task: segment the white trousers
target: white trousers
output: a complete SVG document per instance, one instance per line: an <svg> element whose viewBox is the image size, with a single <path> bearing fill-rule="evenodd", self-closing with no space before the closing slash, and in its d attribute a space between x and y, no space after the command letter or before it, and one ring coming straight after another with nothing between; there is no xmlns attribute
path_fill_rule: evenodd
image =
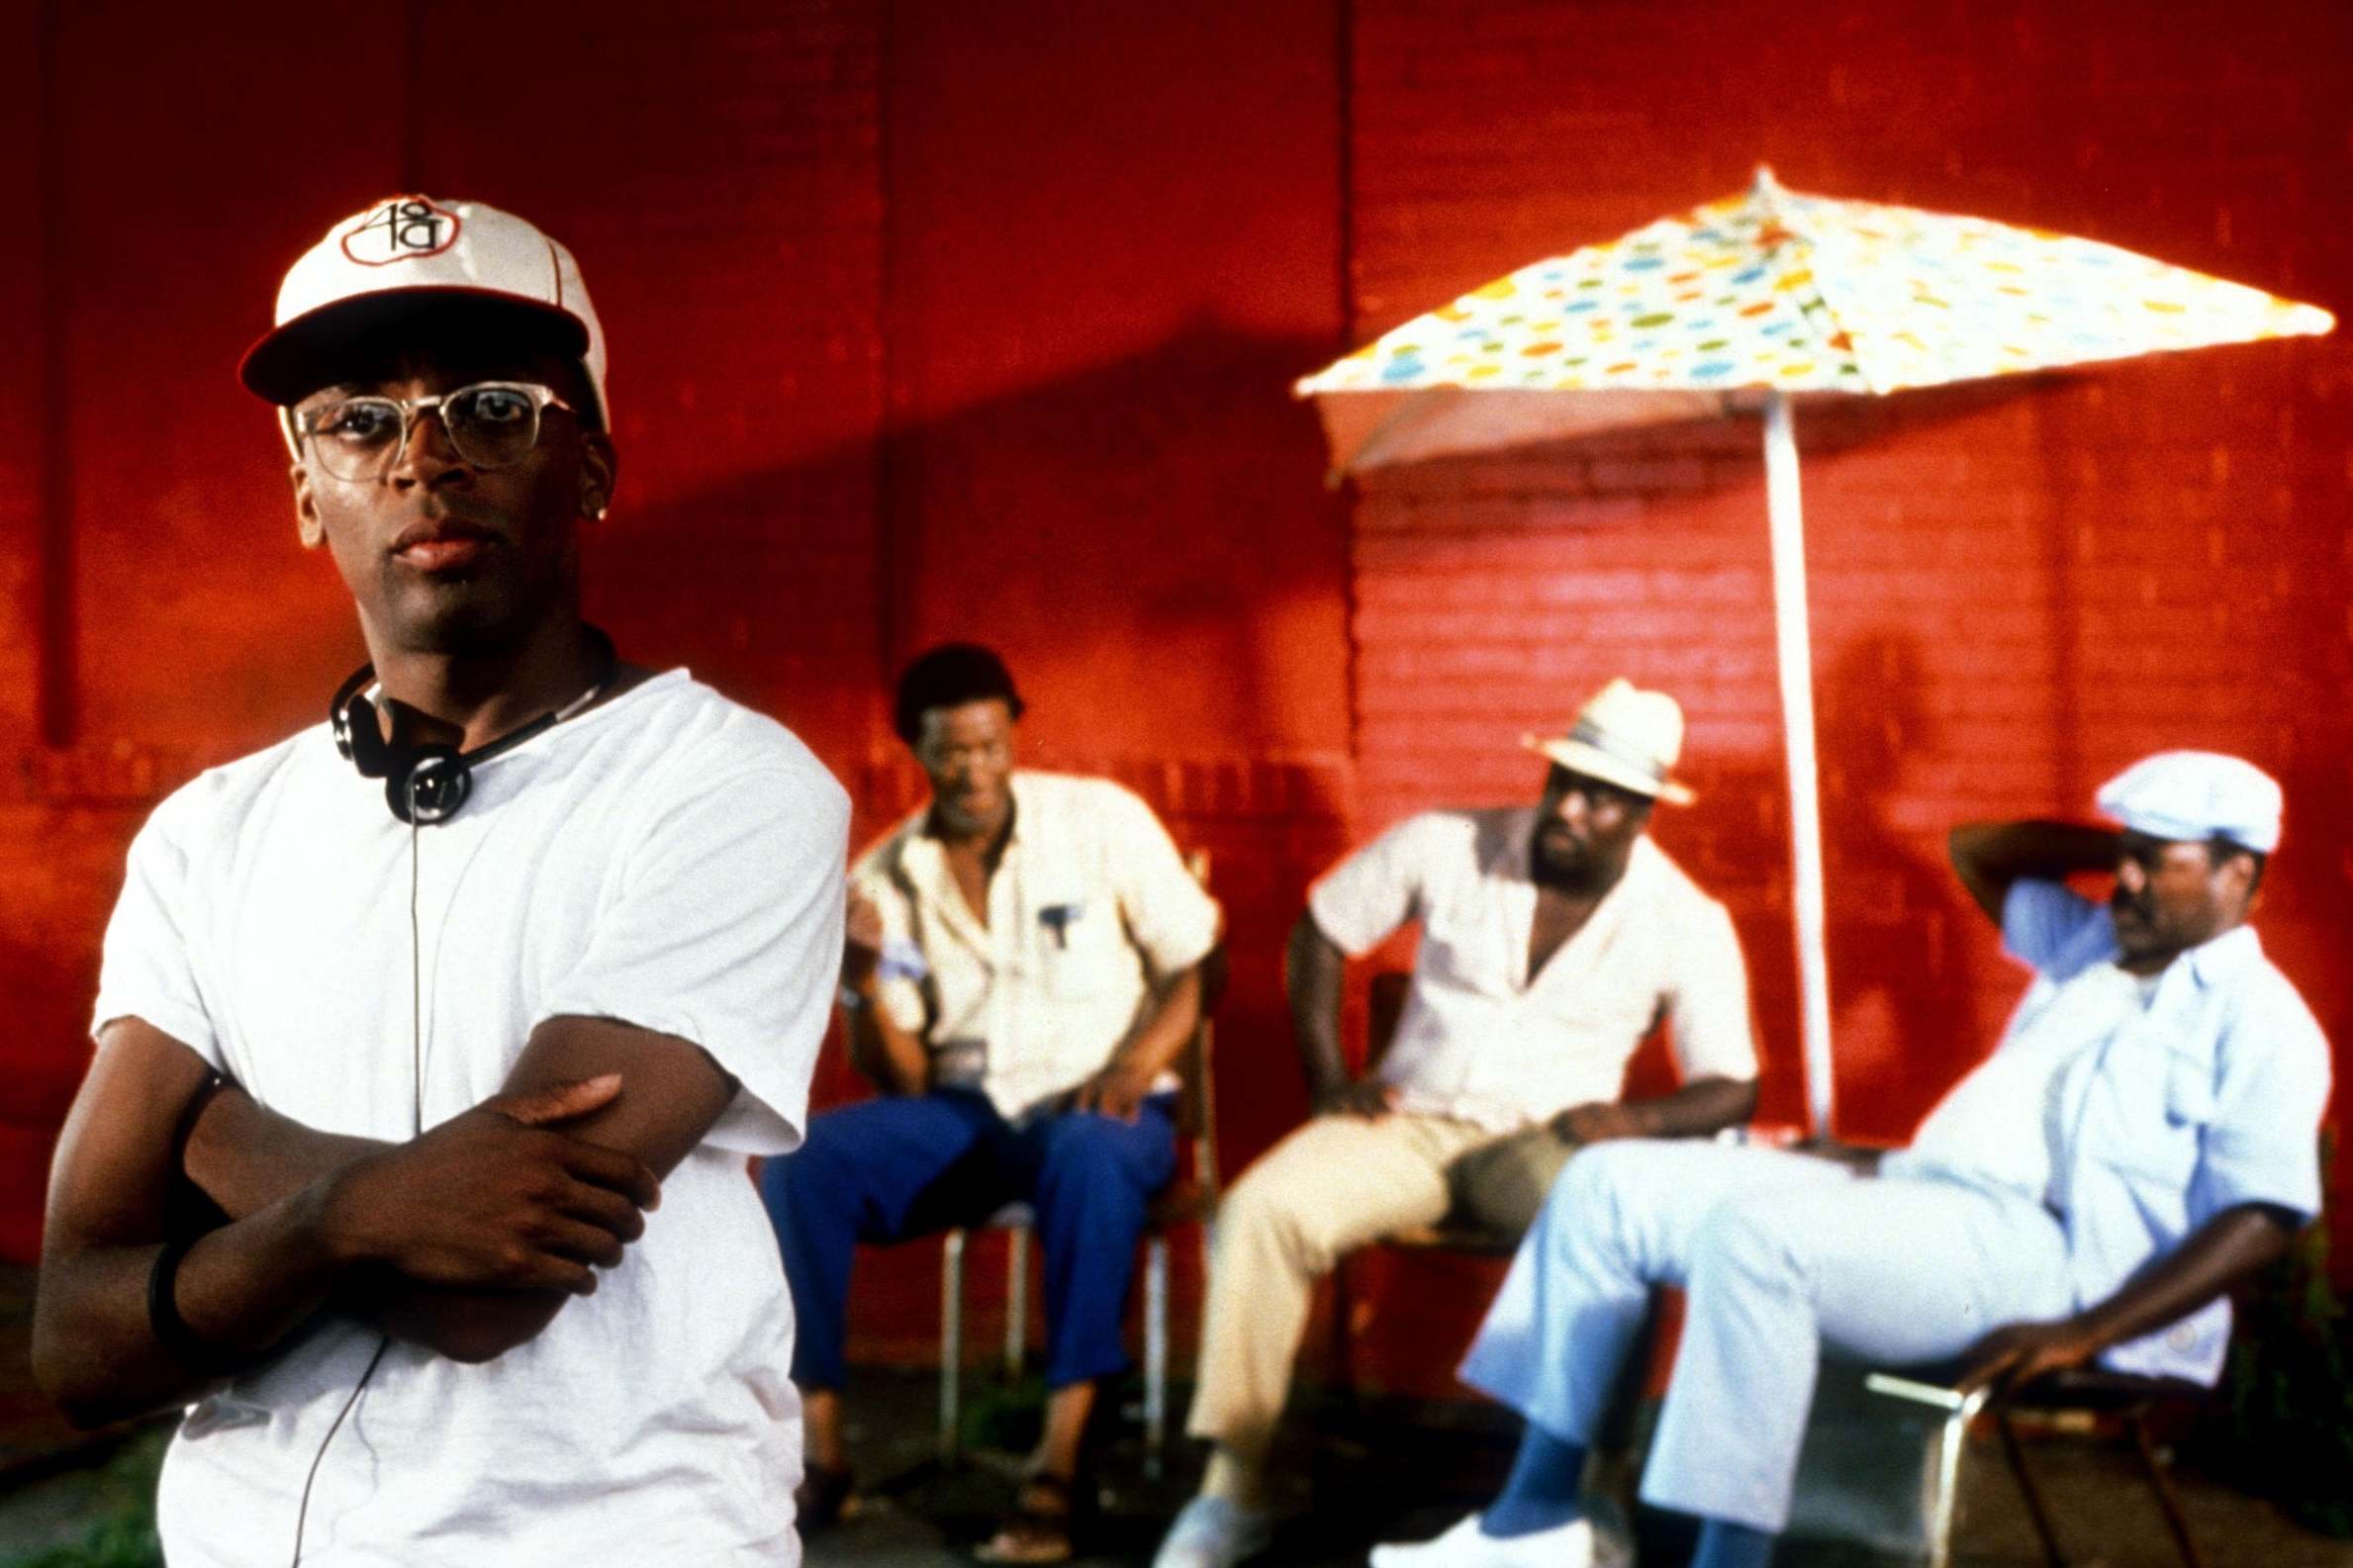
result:
<svg viewBox="0 0 2353 1568"><path fill-rule="evenodd" d="M2024 1198L1941 1181L1860 1176L1832 1161L1778 1151L1688 1142L1619 1141L1584 1150L1568 1163L1519 1252L1463 1365L1462 1378L1561 1439L1589 1445L1646 1317L1652 1285L1681 1285L1688 1298L1678 1356L1641 1491L1651 1505L1777 1532L1786 1524L1796 1460L1824 1343L1841 1356L1888 1367L1950 1358L2004 1323L2055 1319L2071 1311L2062 1229L2048 1210Z"/></svg>

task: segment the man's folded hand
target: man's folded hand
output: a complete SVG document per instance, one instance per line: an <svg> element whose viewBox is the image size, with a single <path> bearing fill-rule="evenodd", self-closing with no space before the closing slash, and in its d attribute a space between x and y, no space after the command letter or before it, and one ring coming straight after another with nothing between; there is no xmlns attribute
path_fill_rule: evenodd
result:
<svg viewBox="0 0 2353 1568"><path fill-rule="evenodd" d="M1393 1087L1373 1080L1345 1079L1320 1088L1315 1095L1315 1108L1320 1114L1356 1116L1375 1120L1387 1115L1395 1109L1398 1093Z"/></svg>
<svg viewBox="0 0 2353 1568"><path fill-rule="evenodd" d="M1136 1122L1144 1100L1150 1094L1155 1074L1142 1071L1116 1058L1072 1091L1071 1109L1082 1112L1090 1111L1128 1123Z"/></svg>
<svg viewBox="0 0 2353 1568"><path fill-rule="evenodd" d="M2072 1319L2053 1322L2012 1324L1983 1337L1964 1356L1955 1387L1964 1394L1982 1386L2006 1396L2049 1373L2073 1368L2089 1362L2104 1346L2098 1337Z"/></svg>
<svg viewBox="0 0 2353 1568"><path fill-rule="evenodd" d="M325 1201L326 1235L343 1262L379 1262L423 1283L455 1288L553 1289L586 1296L597 1288L593 1265L613 1266L644 1228L642 1211L658 1203L658 1179L638 1158L555 1131L557 1125L598 1111L621 1091L618 1073L495 1096L409 1143L358 1160L334 1175Z"/></svg>
<svg viewBox="0 0 2353 1568"><path fill-rule="evenodd" d="M1550 1124L1555 1135L1566 1142L1580 1145L1647 1136L1649 1131L1634 1108L1618 1103L1590 1102L1558 1112Z"/></svg>

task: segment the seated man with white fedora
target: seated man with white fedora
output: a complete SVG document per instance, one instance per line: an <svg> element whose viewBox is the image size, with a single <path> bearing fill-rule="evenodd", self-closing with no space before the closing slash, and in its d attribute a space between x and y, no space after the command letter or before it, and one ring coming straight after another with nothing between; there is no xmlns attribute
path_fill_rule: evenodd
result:
<svg viewBox="0 0 2353 1568"><path fill-rule="evenodd" d="M1566 735L1525 740L1551 764L1535 805L1426 811L1396 826L1318 880L1289 940L1287 979L1293 1024L1317 1114L1252 1166L1221 1206L1189 1431L1215 1443L1201 1492L1176 1519L1156 1568L1224 1568L1262 1550L1272 1533L1263 1462L1285 1399L1315 1281L1346 1251L1450 1217L1517 1236L1534 1220L1553 1176L1577 1146L1628 1137L1704 1136L1746 1119L1754 1106L1756 1065L1741 953L1729 915L1645 835L1655 801L1688 804L1692 793L1671 778L1682 745L1683 717L1673 698L1615 679L1587 702ZM1411 920L1421 925L1418 959L1391 1049L1364 1078L1347 1070L1338 1034L1343 970ZM1626 1062L1661 1019L1668 1021L1682 1087L1656 1099L1621 1100Z"/></svg>

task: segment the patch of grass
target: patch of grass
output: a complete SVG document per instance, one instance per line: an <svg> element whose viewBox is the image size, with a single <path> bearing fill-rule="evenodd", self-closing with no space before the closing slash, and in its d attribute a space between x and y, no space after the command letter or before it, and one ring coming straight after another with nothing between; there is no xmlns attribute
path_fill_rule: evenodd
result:
<svg viewBox="0 0 2353 1568"><path fill-rule="evenodd" d="M161 1568L164 1561L154 1522L154 1505L157 1475L172 1429L168 1425L147 1429L128 1439L100 1466L90 1506L92 1517L80 1539L8 1561L7 1568Z"/></svg>

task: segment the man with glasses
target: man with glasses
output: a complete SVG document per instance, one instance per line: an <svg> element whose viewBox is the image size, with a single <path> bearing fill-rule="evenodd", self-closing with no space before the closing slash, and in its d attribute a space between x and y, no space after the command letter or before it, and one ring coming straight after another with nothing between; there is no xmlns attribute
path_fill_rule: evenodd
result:
<svg viewBox="0 0 2353 1568"><path fill-rule="evenodd" d="M164 1463L157 1520L171 1561L567 1562L624 1552L641 1562L791 1563L800 1430L793 1390L778 1369L792 1331L788 1302L744 1157L794 1148L839 964L847 798L797 738L689 678L625 663L580 613L581 525L606 513L615 478L602 331L570 253L524 221L480 204L399 197L341 223L293 267L242 380L280 410L300 540L332 556L372 660L337 692L329 723L199 778L162 802L138 837L105 946L93 1062L60 1142L51 1187L34 1352L41 1383L79 1421L189 1407Z"/></svg>
<svg viewBox="0 0 2353 1568"><path fill-rule="evenodd" d="M1227 1568L1265 1548L1273 1532L1265 1466L1316 1283L1346 1251L1452 1216L1485 1231L1518 1236L1576 1147L1638 1136L1698 1137L1746 1119L1754 1106L1756 1066L1741 949L1729 914L1647 837L1654 802L1689 803L1692 792L1673 779L1684 732L1674 698L1617 679L1591 697L1565 734L1525 739L1550 764L1535 806L1425 812L1397 826L1320 879L1291 935L1287 980L1294 1028L1318 1115L1264 1155L1228 1196L1220 1212L1189 1431L1215 1444L1200 1492L1175 1520L1155 1568ZM1412 981L1393 1041L1375 1069L1352 1075L1340 1050L1340 999L1345 959L1366 956L1410 920L1422 928ZM1659 1023L1668 1023L1682 1086L1641 1102L1621 1100L1627 1061Z"/></svg>
<svg viewBox="0 0 2353 1568"><path fill-rule="evenodd" d="M894 725L930 782L931 800L889 833L854 869L843 990L853 1058L882 1096L814 1117L804 1149L767 1166L763 1178L800 1327L792 1366L808 1408L807 1519L838 1515L851 1489L840 1430L846 1296L855 1245L892 1243L983 1218L1010 1200L1031 1204L1044 1257L1048 1402L1044 1430L1005 1527L981 1549L984 1560L1037 1562L1065 1559L1082 1437L1099 1380L1127 1365L1121 1316L1149 1201L1175 1171L1174 1064L1197 1023L1220 915L1146 803L1112 781L1015 768L1015 729L1023 704L1001 660L982 646L948 643L914 659L897 685Z"/></svg>

